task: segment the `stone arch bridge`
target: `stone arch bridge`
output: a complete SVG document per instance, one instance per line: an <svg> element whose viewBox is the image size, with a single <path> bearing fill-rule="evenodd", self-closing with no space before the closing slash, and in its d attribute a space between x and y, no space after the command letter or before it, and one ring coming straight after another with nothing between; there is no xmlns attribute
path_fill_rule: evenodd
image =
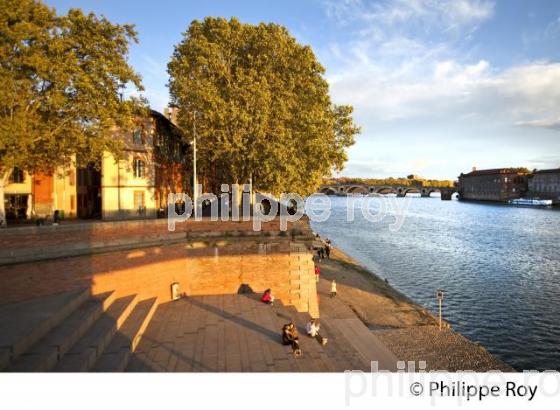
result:
<svg viewBox="0 0 560 410"><path fill-rule="evenodd" d="M439 187L435 186L425 187L414 186L392 185L376 185L354 184L334 184L332 185L324 185L320 186L318 193L341 196L351 195L384 194L395 194L399 197L404 197L409 193L420 193L422 197L429 197L434 192L440 192L442 200L451 200L454 193L458 193L458 189L455 187Z"/></svg>

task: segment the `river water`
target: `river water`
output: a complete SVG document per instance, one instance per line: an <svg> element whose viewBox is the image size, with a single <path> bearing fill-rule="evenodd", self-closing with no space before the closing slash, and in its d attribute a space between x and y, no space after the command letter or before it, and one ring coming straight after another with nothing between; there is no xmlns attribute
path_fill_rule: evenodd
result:
<svg viewBox="0 0 560 410"><path fill-rule="evenodd" d="M362 198L328 197L332 205L330 218L323 222L311 222L312 228L324 238L330 238L335 245L382 278L386 278L392 286L435 313L437 309L436 289L444 289L444 318L458 331L472 340L479 342L495 355L519 370L560 370L560 211L553 209L521 208L505 205L457 201L441 201L439 197L387 198ZM371 214L381 216L380 211L385 208L383 220L371 222L362 215L360 206L368 206ZM354 221L348 221L347 202L354 207ZM399 230L390 229L401 216L402 225Z"/></svg>

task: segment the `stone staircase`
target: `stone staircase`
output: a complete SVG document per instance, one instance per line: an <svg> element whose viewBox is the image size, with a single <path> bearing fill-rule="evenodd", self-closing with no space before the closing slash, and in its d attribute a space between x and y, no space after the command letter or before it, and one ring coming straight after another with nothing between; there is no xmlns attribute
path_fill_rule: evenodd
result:
<svg viewBox="0 0 560 410"><path fill-rule="evenodd" d="M321 334L329 339L327 345L323 346L305 333L305 325L310 319L309 314L298 312L294 307L285 305L277 299L272 307L260 302L258 295L214 295L189 297L177 301L161 304L145 332L125 371L196 372L341 372L347 370L370 370L372 360L378 361L380 369L396 371L396 359L351 311L352 316L347 318L325 317L321 319ZM291 320L296 323L300 336L300 346L303 353L299 358L293 355L290 347L281 344L281 328Z"/></svg>
<svg viewBox="0 0 560 410"><path fill-rule="evenodd" d="M64 372L94 371L98 372L141 371L180 372L339 372L347 370L369 371L371 360L378 361L380 369L396 371L396 358L349 309L337 300L326 299L323 303L324 313L321 319L321 335L328 338L328 343L324 346L305 334L305 325L311 318L309 314L300 312L276 299L274 306L262 304L256 294L198 296L184 298L176 301L158 304L156 298L140 300L137 295L118 297L112 292L92 296L83 289L34 299L16 304L0 306L0 370L15 372L49 371ZM290 347L281 344L281 328L293 320L299 331L302 356L294 357Z"/></svg>
<svg viewBox="0 0 560 410"><path fill-rule="evenodd" d="M77 290L52 295L14 304L0 306L0 327L2 331L0 338L0 370L12 372L34 372L57 371L67 372L90 371L121 371L125 368L145 329L158 306L155 298L140 301L136 295L116 298L114 292L91 296L87 290Z"/></svg>

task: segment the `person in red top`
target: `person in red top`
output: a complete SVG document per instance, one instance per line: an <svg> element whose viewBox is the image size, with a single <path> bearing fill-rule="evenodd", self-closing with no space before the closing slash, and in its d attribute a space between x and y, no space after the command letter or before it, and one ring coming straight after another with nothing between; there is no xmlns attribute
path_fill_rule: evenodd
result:
<svg viewBox="0 0 560 410"><path fill-rule="evenodd" d="M316 282L319 283L320 275L320 268L319 266L315 266L315 272L316 278Z"/></svg>
<svg viewBox="0 0 560 410"><path fill-rule="evenodd" d="M274 297L271 292L271 289L267 289L264 293L261 298L261 302L272 305L274 301Z"/></svg>

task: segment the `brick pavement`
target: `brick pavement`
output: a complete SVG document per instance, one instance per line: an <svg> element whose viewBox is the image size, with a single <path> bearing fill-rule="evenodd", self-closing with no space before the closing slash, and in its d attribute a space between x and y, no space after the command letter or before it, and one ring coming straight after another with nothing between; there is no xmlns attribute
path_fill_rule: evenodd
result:
<svg viewBox="0 0 560 410"><path fill-rule="evenodd" d="M305 334L305 325L311 317L306 313L297 312L293 307L284 306L279 300L272 306L262 304L256 294L243 295L219 295L190 297L160 305L148 327L126 370L134 372L152 371L181 372L339 372L347 370L357 370L370 371L370 360L379 360L381 369L396 370L396 359L358 319L351 310L335 299L325 301L325 312L321 318L322 334L330 339L325 347ZM289 346L284 346L280 343L281 327L290 320L294 320L300 333L301 357L294 357Z"/></svg>

